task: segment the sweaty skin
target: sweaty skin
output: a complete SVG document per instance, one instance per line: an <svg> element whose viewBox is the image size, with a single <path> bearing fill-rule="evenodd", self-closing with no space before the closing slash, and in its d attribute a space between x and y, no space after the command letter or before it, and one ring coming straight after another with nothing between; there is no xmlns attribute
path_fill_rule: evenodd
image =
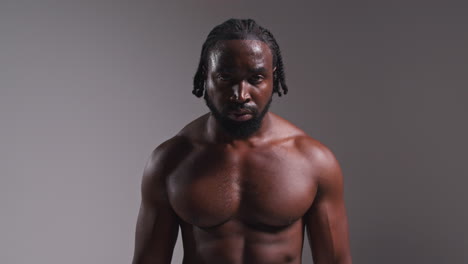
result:
<svg viewBox="0 0 468 264"><path fill-rule="evenodd" d="M343 197L343 181L340 168L334 156L329 149L286 120L268 111L264 117L258 130L247 138L235 138L225 131L211 113L204 115L190 123L175 136L157 147L151 155L145 167L141 186L142 198L136 229L134 264L153 263L163 264L170 263L179 228L182 233L184 252L183 264L205 264L218 263L247 264L300 263L305 232L308 236L315 264L350 264L351 260L349 245L347 219ZM266 44L258 40L225 40L211 51L206 72L206 93L222 114L230 103L244 103L261 110L265 109L272 94L273 67L271 50Z"/></svg>

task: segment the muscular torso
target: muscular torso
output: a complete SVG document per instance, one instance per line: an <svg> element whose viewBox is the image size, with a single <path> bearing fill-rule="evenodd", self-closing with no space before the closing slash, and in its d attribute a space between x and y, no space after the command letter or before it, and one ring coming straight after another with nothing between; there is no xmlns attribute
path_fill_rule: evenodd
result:
<svg viewBox="0 0 468 264"><path fill-rule="evenodd" d="M317 172L313 163L298 147L299 135L278 138L267 143L254 146L234 146L227 144L210 144L201 142L192 142L180 153L182 158L166 178L167 195L172 208L180 220L184 249L184 264L199 263L300 263L303 242L304 226L302 218L313 203L317 190L316 176Z"/></svg>

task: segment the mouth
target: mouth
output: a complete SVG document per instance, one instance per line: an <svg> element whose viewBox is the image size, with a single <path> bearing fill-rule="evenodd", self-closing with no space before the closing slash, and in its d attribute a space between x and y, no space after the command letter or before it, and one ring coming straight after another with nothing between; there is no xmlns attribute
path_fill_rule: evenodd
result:
<svg viewBox="0 0 468 264"><path fill-rule="evenodd" d="M253 116L252 112L243 110L240 110L236 111L230 111L227 116L232 120L237 121L245 121L249 120L254 117Z"/></svg>

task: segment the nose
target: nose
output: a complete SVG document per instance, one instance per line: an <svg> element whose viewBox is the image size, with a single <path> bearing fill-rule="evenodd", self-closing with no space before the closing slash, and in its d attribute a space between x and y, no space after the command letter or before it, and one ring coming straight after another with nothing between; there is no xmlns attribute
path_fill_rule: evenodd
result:
<svg viewBox="0 0 468 264"><path fill-rule="evenodd" d="M237 103L246 103L250 101L251 99L250 95L248 92L248 84L244 81L240 81L240 82L232 87L233 91L233 95L230 97L230 101Z"/></svg>

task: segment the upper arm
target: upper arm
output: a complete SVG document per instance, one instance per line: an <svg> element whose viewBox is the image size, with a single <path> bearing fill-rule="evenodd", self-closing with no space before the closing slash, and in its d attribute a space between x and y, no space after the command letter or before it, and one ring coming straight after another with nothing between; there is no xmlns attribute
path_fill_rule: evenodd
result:
<svg viewBox="0 0 468 264"><path fill-rule="evenodd" d="M179 228L178 218L172 209L169 203L166 191L165 182L165 177L168 173L167 168L171 165L167 163L167 151L164 146L159 146L151 155L144 169L141 186L141 203L136 226L135 241L135 249L133 259L133 264L154 263L170 263Z"/></svg>
<svg viewBox="0 0 468 264"><path fill-rule="evenodd" d="M314 201L311 207L305 216L305 222L314 261L315 264L329 264L333 263L346 264L351 264L351 257L349 243L347 217L345 208L343 190L343 179L340 167L333 154L327 149L324 146L319 152L315 159L320 169L317 178L318 190Z"/></svg>

